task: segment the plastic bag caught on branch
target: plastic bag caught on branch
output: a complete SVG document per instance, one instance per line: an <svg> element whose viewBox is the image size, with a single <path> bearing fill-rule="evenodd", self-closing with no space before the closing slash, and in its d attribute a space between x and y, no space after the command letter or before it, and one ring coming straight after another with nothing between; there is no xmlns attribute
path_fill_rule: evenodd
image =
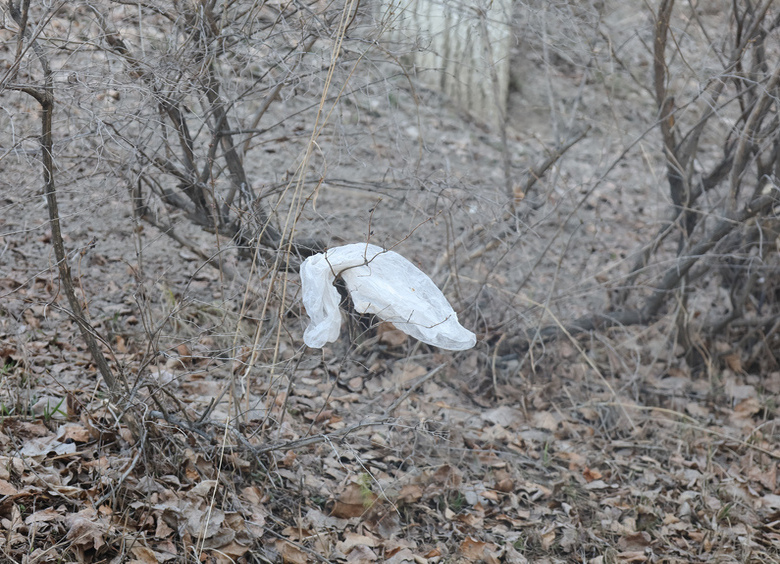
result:
<svg viewBox="0 0 780 564"><path fill-rule="evenodd" d="M381 320L393 323L395 327L425 343L449 350L465 350L473 347L477 341L475 335L460 325L455 312L443 294L428 276L399 254L370 244L358 243L333 248L305 259L300 268L303 303L312 323L304 331L304 341L309 347L319 348L338 339L341 325L340 296L333 283L338 275L345 283L357 312L377 315Z"/></svg>

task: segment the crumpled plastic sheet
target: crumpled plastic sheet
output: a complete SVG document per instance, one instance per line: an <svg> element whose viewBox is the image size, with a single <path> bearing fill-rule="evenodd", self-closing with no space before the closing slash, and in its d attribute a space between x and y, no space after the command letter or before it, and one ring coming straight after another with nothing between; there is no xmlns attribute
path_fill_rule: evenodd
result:
<svg viewBox="0 0 780 564"><path fill-rule="evenodd" d="M341 276L349 292L356 311L375 315L411 336L427 344L450 350L467 350L476 344L475 334L460 325L457 315L444 295L428 276L398 253L384 250L373 244L357 243L334 248L307 258L301 266L302 300L311 322L304 332L304 341L309 347L319 348L338 339L342 320L339 307L340 296L334 284L336 277Z"/></svg>

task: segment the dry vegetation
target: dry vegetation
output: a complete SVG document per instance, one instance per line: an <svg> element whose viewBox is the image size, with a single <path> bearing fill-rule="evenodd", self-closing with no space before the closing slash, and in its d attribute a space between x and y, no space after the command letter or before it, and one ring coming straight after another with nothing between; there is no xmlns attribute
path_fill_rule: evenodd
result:
<svg viewBox="0 0 780 564"><path fill-rule="evenodd" d="M516 1L507 123L496 128L427 87L410 54L426 44L389 33L404 5L368 3L136 0L55 1L7 0L0 15L0 560L23 562L780 562L780 227L777 184L780 173L780 8L775 1ZM402 253L432 276L479 342L473 350L454 354L415 342L392 327L350 312L340 340L320 351L305 348L298 267L307 255L340 244L367 240Z"/></svg>

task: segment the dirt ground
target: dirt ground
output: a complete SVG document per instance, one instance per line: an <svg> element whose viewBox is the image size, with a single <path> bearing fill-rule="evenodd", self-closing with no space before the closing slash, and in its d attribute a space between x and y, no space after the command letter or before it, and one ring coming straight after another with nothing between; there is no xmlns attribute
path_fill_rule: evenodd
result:
<svg viewBox="0 0 780 564"><path fill-rule="evenodd" d="M671 314L649 326L621 327L522 346L506 345L535 328L563 325L586 313L605 310L635 254L656 230L669 205L653 99L613 58L621 55L646 81L653 21L644 3L615 3L600 10L548 11L538 6L519 15L510 99L506 150L498 132L378 58L360 69L318 140L295 233L334 245L363 241L394 248L433 277L479 342L473 350L455 353L424 345L385 325L364 329L354 318L337 342L317 351L304 346L299 276L291 271L269 290L274 254L263 254L253 272L228 239L205 232L157 202L189 248L133 218L122 154L104 116L131 113L140 101L117 80L116 95L92 87L100 80L58 61L63 104L54 124L62 226L78 294L112 364L133 390L129 409L146 420L138 437L109 397L67 307L57 275L45 200L41 194L36 102L18 91L0 90L0 438L0 559L10 562L746 562L780 562L780 414L780 370L750 371L734 356L694 375L681 357ZM247 173L277 225L283 225L293 197L285 191L310 134L318 82L313 79L271 106L264 123L280 123L246 155ZM518 185L553 146L578 132L588 131L517 204L517 220L509 220L503 163L507 153ZM212 255L250 281L251 289L200 259L193 247ZM699 314L720 308L715 287ZM83 89L65 87L72 72ZM546 16L554 41L539 29Z"/></svg>

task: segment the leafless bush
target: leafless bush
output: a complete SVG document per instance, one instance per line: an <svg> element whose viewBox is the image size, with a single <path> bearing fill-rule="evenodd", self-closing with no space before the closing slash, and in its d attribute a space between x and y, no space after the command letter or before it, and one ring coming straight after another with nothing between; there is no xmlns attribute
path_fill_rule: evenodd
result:
<svg viewBox="0 0 780 564"><path fill-rule="evenodd" d="M778 311L776 279L777 265L777 185L778 125L776 100L779 75L776 64L777 10L771 1L756 6L719 3L707 6L663 1L651 16L649 33L615 30L594 22L592 10L581 15L598 29L590 36L591 56L566 56L565 41L559 42L563 57L549 63L560 71L580 74L584 84L598 74L606 87L632 90L633 101L651 95L657 111L655 125L627 144L596 181L588 186L574 211L564 218L564 226L620 166L630 166L632 146L652 138L653 128L661 134L656 143L664 164L669 216L635 254L629 273L606 282L613 292L611 301L603 310L584 316L563 328L568 334L620 325L649 324L672 312L677 322L677 338L691 367L699 371L718 357L744 352L746 365L777 366ZM530 6L526 19L549 21L569 12L568 23L576 21L570 7L559 5L536 8ZM542 329L530 328L529 340L562 334L560 323ZM543 37L530 42L539 59L550 58ZM649 202L638 202L633 213L638 222L647 215ZM631 41L641 42L645 52L623 48ZM556 114L555 94L550 94L550 114ZM517 341L505 340L501 350L511 350ZM642 108L634 103L632 113ZM613 75L601 74L608 68Z"/></svg>
<svg viewBox="0 0 780 564"><path fill-rule="evenodd" d="M769 1L758 6L733 4L729 19L714 19L711 13L665 0L657 9L653 49L653 91L657 106L672 210L669 220L643 250L625 286L651 289L638 317L647 322L667 306L675 289L680 337L690 364L700 369L709 347L701 341L724 336L723 332L733 328L730 351L747 345L751 365L760 357L774 364L778 323L777 283L778 193L778 149L780 145L777 104L780 69L776 44L779 23ZM677 259L669 262L666 239L675 241ZM645 276L660 272L664 273L658 282Z"/></svg>
<svg viewBox="0 0 780 564"><path fill-rule="evenodd" d="M305 202L315 197L325 166L317 142L326 127L332 136L332 114L352 72L372 42L361 22L371 20L357 1L344 4L228 2L8 2L4 11L4 70L0 90L25 92L43 106L43 134L39 148L34 143L35 114L5 113L11 134L3 156L33 160L41 150L54 240L61 279L67 290L70 265L59 231L60 217L53 187L55 180L82 199L68 202L65 214L90 229L84 212L101 213L102 206L118 197L128 203L134 218L119 232L134 232L137 260L131 271L135 284L134 299L144 333L146 353L137 366L120 363L115 340L122 330L105 322L94 322L83 310L91 297L67 292L72 310L116 399L133 397L142 388L150 391L159 414L181 409L160 378L159 357L171 356L183 342L197 348L200 336L208 333L208 344L191 354L235 360L234 374L245 378L261 361L280 360L280 331L296 289L288 287L286 271L296 270L299 258L323 248L324 242L295 232ZM156 276L145 271L145 246L141 234L144 222L173 240L166 252L176 256L182 248L202 264L215 266L227 284L238 283L238 311L192 303L178 295L159 299L151 294ZM257 155L273 155L281 143L289 144L282 158L258 159ZM368 88L372 79L364 75L356 88ZM252 317L256 324L247 336L245 318ZM114 371L118 369L124 389L121 395ZM114 370L107 367L104 354L114 359ZM254 341L249 354L238 353ZM22 109L24 103L14 98L13 105ZM205 237L192 230L193 225L203 230ZM237 266L236 258L251 259Z"/></svg>

